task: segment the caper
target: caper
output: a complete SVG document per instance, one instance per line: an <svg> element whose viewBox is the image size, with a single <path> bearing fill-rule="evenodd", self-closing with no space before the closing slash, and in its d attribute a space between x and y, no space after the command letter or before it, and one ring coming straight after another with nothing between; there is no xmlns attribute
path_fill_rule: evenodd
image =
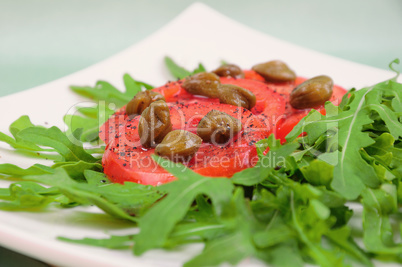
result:
<svg viewBox="0 0 402 267"><path fill-rule="evenodd" d="M289 68L284 62L277 60L273 60L275 61L271 61L264 63L258 64L253 66L252 69L262 76L263 76L266 81L271 82L284 82L293 81L296 79L296 75L294 71Z"/></svg>
<svg viewBox="0 0 402 267"><path fill-rule="evenodd" d="M240 121L226 113L219 111L215 110L211 110L202 118L197 127L197 134L206 142L221 144L225 144L226 143L241 130L242 126Z"/></svg>
<svg viewBox="0 0 402 267"><path fill-rule="evenodd" d="M239 66L232 64L226 64L221 66L212 72L221 77L223 77L244 78L244 73Z"/></svg>
<svg viewBox="0 0 402 267"><path fill-rule="evenodd" d="M188 162L195 154L198 150L202 142L201 138L195 134L184 130L175 130L168 133L162 141L161 143L156 146L155 153L160 156L164 157L176 162Z"/></svg>
<svg viewBox="0 0 402 267"><path fill-rule="evenodd" d="M144 110L153 102L160 100L165 100L164 96L159 93L152 91L146 90L148 91L142 91L136 94L131 101L127 104L126 109L126 114L129 115L136 114L141 115Z"/></svg>
<svg viewBox="0 0 402 267"><path fill-rule="evenodd" d="M208 96L206 97L217 98L218 96L218 87L220 83L219 75L218 77L215 73L203 72L194 75L186 79L182 85L185 90L192 94L197 95Z"/></svg>
<svg viewBox="0 0 402 267"><path fill-rule="evenodd" d="M300 109L311 108L316 107L323 104L331 98L333 90L333 82L331 78L327 76L321 75L310 79L306 81L299 85L291 92L289 102L290 100L290 104L293 108Z"/></svg>
<svg viewBox="0 0 402 267"><path fill-rule="evenodd" d="M138 127L138 132L140 137L140 141L143 147L147 148L154 147L161 142L164 137L172 130L172 124L171 124L169 108L164 100L160 100L152 103L142 112Z"/></svg>
<svg viewBox="0 0 402 267"><path fill-rule="evenodd" d="M256 103L256 98L254 94L250 91L241 87L235 85L227 84L223 84L219 86L219 97L220 103L223 103L242 107L248 109L250 109L254 107Z"/></svg>

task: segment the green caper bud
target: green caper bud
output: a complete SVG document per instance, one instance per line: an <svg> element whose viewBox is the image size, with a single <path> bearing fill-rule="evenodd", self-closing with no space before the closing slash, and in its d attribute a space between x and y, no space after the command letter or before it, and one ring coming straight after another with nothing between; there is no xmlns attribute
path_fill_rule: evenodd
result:
<svg viewBox="0 0 402 267"><path fill-rule="evenodd" d="M290 104L293 108L300 109L311 108L316 107L323 104L331 98L333 91L333 82L331 78L327 76L321 75L310 79L297 86L291 93L289 98Z"/></svg>
<svg viewBox="0 0 402 267"><path fill-rule="evenodd" d="M201 72L203 73L198 73L186 79L182 85L185 90L192 94L197 95L208 96L206 97L217 98L218 96L218 86L220 85L220 81L219 76L213 73L205 72Z"/></svg>
<svg viewBox="0 0 402 267"><path fill-rule="evenodd" d="M138 131L140 138L141 145L146 148L154 147L161 142L164 137L172 130L172 126L170 118L170 111L165 101L160 100L152 103L142 112L138 127Z"/></svg>
<svg viewBox="0 0 402 267"><path fill-rule="evenodd" d="M268 82L286 82L293 81L296 79L296 75L294 71L289 68L284 62L277 60L273 60L275 61L271 61L264 63L258 64L253 66L252 69L262 76L264 77L264 79Z"/></svg>
<svg viewBox="0 0 402 267"><path fill-rule="evenodd" d="M146 90L148 91L142 91L136 94L131 101L127 104L126 109L126 114L129 115L136 114L141 115L144 110L153 102L160 100L165 100L164 96L159 93L152 91Z"/></svg>
<svg viewBox="0 0 402 267"><path fill-rule="evenodd" d="M219 86L219 97L220 103L223 103L242 107L248 109L250 109L254 107L256 103L256 98L254 94L250 91L241 87L235 85L227 84L223 84Z"/></svg>
<svg viewBox="0 0 402 267"><path fill-rule="evenodd" d="M244 78L245 77L244 73L240 68L239 66L232 64L226 64L221 66L212 72L221 77L223 77Z"/></svg>
<svg viewBox="0 0 402 267"><path fill-rule="evenodd" d="M219 111L215 110L211 110L202 118L197 127L197 134L206 142L221 144L225 144L226 143L241 130L242 126L240 121L226 113Z"/></svg>
<svg viewBox="0 0 402 267"><path fill-rule="evenodd" d="M202 142L201 138L195 134L184 130L175 130L168 133L162 141L161 143L156 146L155 153L160 156L167 158L175 162L188 162L195 154L198 150Z"/></svg>

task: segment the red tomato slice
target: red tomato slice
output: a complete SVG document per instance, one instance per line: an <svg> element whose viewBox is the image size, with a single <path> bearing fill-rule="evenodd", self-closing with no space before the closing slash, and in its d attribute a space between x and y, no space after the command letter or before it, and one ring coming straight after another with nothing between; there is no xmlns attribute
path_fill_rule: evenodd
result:
<svg viewBox="0 0 402 267"><path fill-rule="evenodd" d="M200 120L212 109L219 110L239 119L242 123L242 130L225 146L217 146L210 143L203 143L193 159L185 165L198 173L215 177L229 177L241 170L253 166L257 161L257 155L254 143L268 136L268 131L264 123L255 116L248 110L229 105L211 102L208 98L199 100L179 101L175 103L168 103L170 110L172 129L184 129L194 133ZM122 183L129 181L145 184L156 185L174 180L175 178L156 163L151 157L155 149L145 149L141 146L137 129L140 116L130 117L125 115L124 107L109 119L101 128L100 137L107 145L102 161L104 172L113 182Z"/></svg>
<svg viewBox="0 0 402 267"><path fill-rule="evenodd" d="M293 82L281 83L271 83L265 82L263 77L251 70L245 70L245 79L221 78L221 84L233 84L249 90L255 94L257 100L256 105L251 111L233 106L219 103L219 99L211 99L200 96L192 95L182 88L182 81L171 82L153 90L164 95L170 109L171 118L173 129L184 129L195 133L198 123L210 110L215 109L222 111L241 120L243 127L242 131L230 141L229 145L222 147L207 143L203 143L193 159L185 165L198 173L214 177L219 176L231 177L234 173L254 165L257 159L256 150L253 144L258 141L265 138L272 132L284 143L285 137L302 118L307 115L310 109L302 110L293 109L288 103L288 99L292 90L307 79L299 77ZM107 146L102 162L104 167L104 171L114 182L123 183L129 181L145 184L156 185L174 180L175 178L154 162L151 157L154 153L154 149L145 149L140 145L138 132L137 128L140 116L131 118L125 115L125 109L123 108L102 126L100 136ZM334 86L334 91L330 101L337 105L346 90L338 86ZM321 106L316 108L325 115L325 109Z"/></svg>

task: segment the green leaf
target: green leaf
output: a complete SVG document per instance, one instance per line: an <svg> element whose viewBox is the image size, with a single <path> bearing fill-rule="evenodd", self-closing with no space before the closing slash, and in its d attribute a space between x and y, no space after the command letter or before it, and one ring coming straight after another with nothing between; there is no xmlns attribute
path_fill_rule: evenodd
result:
<svg viewBox="0 0 402 267"><path fill-rule="evenodd" d="M331 184L333 188L344 196L349 199L356 199L364 188L364 184L368 185L372 187L378 186L379 181L372 167L365 162L360 156L359 151L362 147L366 147L373 144L375 142L366 134L361 132L363 125L371 123L370 119L367 112L361 108L364 103L366 94L370 93L370 89L360 94L360 98L356 98L352 105L350 117L339 122L339 144L342 149L342 151L338 153L338 163L334 169L334 177Z"/></svg>
<svg viewBox="0 0 402 267"><path fill-rule="evenodd" d="M14 137L16 140L18 137L17 138L18 134L21 130L27 129L25 128L35 127L35 125L33 125L28 116L24 115L22 116L11 124L9 128L10 132Z"/></svg>
<svg viewBox="0 0 402 267"><path fill-rule="evenodd" d="M234 265L244 258L254 255L256 250L253 243L252 235L252 231L257 230L259 226L257 222L250 211L248 203L244 197L244 191L239 186L234 193L231 201L226 203L222 212L219 216L220 221L227 226L230 232L221 233L218 237L207 242L205 247L201 254L200 254L191 260L186 262L184 266L215 266L227 262Z"/></svg>
<svg viewBox="0 0 402 267"><path fill-rule="evenodd" d="M83 161L78 161L76 162L59 162L53 165L52 167L53 169L58 168L63 168L68 174L71 178L77 181L86 181L85 174L84 176L85 171L90 170L101 171L103 166L99 163L91 163Z"/></svg>
<svg viewBox="0 0 402 267"><path fill-rule="evenodd" d="M117 205L107 200L99 194L96 190L103 187L97 187L76 182L70 178L66 171L61 168L57 168L53 174L43 175L33 175L24 177L24 179L32 181L36 181L41 183L59 188L60 191L68 197L82 204L86 204L90 203L95 205L107 213L115 217L125 219L134 222L138 220L133 217L128 215L124 210Z"/></svg>
<svg viewBox="0 0 402 267"><path fill-rule="evenodd" d="M195 69L191 72L180 66L174 61L170 57L166 56L164 59L165 64L169 71L170 71L171 75L177 79L182 79L194 74L204 72L206 71L205 66L204 68L203 64L199 63L196 69Z"/></svg>
<svg viewBox="0 0 402 267"><path fill-rule="evenodd" d="M339 256L334 254L330 251L325 249L320 245L321 235L328 231L329 226L327 221L323 221L322 219L318 218L316 212L312 206L308 206L307 209L297 205L294 195L295 195L294 191L290 191L290 203L292 218L292 222L295 229L299 235L300 240L305 244L308 250L308 254L315 260L315 262L321 266L343 266L342 260ZM311 226L308 225L312 223L315 227L310 229ZM310 231L314 228L314 232Z"/></svg>
<svg viewBox="0 0 402 267"><path fill-rule="evenodd" d="M265 248L274 246L286 241L290 239L295 237L295 235L294 231L289 228L288 226L284 225L276 225L272 227L270 223L269 225L270 227L264 231L258 232L254 235L254 241L257 247L260 248Z"/></svg>
<svg viewBox="0 0 402 267"><path fill-rule="evenodd" d="M183 218L194 199L200 194L204 194L210 197L216 212L220 211L222 206L225 202L229 201L233 190L233 185L229 179L225 178L213 178L201 176L180 164L175 164L167 160L154 156L154 160L161 166L178 178L179 180L159 186L158 189L167 193L166 197L159 201L151 208L144 215L139 221L140 232L136 239L136 245L134 248L134 254L139 255L150 249L158 247L162 247L175 225Z"/></svg>
<svg viewBox="0 0 402 267"><path fill-rule="evenodd" d="M297 249L297 245L293 245L293 243L289 243L291 244L280 245L275 247L271 250L268 252L266 252L271 258L269 262L270 264L271 262L273 266L290 267L303 267L304 265L303 259L298 248Z"/></svg>
<svg viewBox="0 0 402 267"><path fill-rule="evenodd" d="M113 235L108 238L100 239L90 238L76 239L72 239L64 237L59 237L56 239L63 241L71 243L87 245L99 247L102 247L110 249L126 249L130 248L133 244L134 235L130 235L120 236Z"/></svg>
<svg viewBox="0 0 402 267"><path fill-rule="evenodd" d="M122 92L115 87L109 83L104 81L98 81L94 87L83 86L71 86L71 89L78 94L92 99L96 101L104 101L107 103L114 103L117 107L121 107L128 103L134 96L137 93L142 90L143 87L145 90L153 88L148 84L134 80L132 77L127 74L125 74L123 78L126 88L125 92Z"/></svg>
<svg viewBox="0 0 402 267"><path fill-rule="evenodd" d="M126 90L125 95L126 95L132 98L134 96L139 92L142 91L143 88L147 90L155 88L153 86L146 83L134 80L129 74L124 74L123 79L125 86Z"/></svg>
<svg viewBox="0 0 402 267"><path fill-rule="evenodd" d="M119 107L129 102L133 96L129 96L120 91L115 87L109 83L102 81L98 81L94 87L87 87L71 86L71 88L74 92L83 96L91 99L95 101L105 101L108 103L112 103Z"/></svg>
<svg viewBox="0 0 402 267"><path fill-rule="evenodd" d="M96 172L87 169L84 173L87 180L88 184L79 183L75 187L81 190L96 193L111 203L117 206L132 216L142 215L143 212L151 206L164 195L162 190L153 186L139 184L131 182L125 182L124 184L108 183L106 178L103 173Z"/></svg>
<svg viewBox="0 0 402 267"><path fill-rule="evenodd" d="M366 148L365 147L365 151L381 165L377 167L383 167L383 171L388 173L392 172L395 178L402 174L399 170L402 166L402 149L395 147L395 141L392 135L388 133L384 133L374 139L376 143Z"/></svg>
<svg viewBox="0 0 402 267"><path fill-rule="evenodd" d="M93 142L99 139L99 130L101 126L107 121L114 112L114 110L110 109L104 103L100 103L92 108L78 108L78 113L79 112L85 116L68 114L64 116L64 121L68 128L65 135L74 136L78 140L85 142ZM79 137L76 133L79 129L82 131Z"/></svg>
<svg viewBox="0 0 402 267"><path fill-rule="evenodd" d="M182 79L191 75L191 72L181 67L169 57L166 56L164 59L166 65L168 69L172 75L174 77L177 79Z"/></svg>
<svg viewBox="0 0 402 267"><path fill-rule="evenodd" d="M323 161L315 159L315 160L311 161L309 165L301 167L300 170L302 173L304 177L310 184L318 186L329 186L333 178L333 171L334 167L331 165Z"/></svg>
<svg viewBox="0 0 402 267"><path fill-rule="evenodd" d="M52 127L48 129L44 128L28 128L23 130L18 133L19 137L23 139L31 142L35 144L53 148L67 161L78 161L80 160L92 163L98 160L84 150L81 143L77 140L72 137L69 139L58 127Z"/></svg>
<svg viewBox="0 0 402 267"><path fill-rule="evenodd" d="M32 124L28 116L25 115L20 117L11 124L9 128L10 132L13 136L14 138L11 137L1 132L0 133L0 141L4 142L16 149L19 149L33 151L52 151L54 150L44 149L42 148L33 143L28 140L23 140L20 138L19 133L23 130L30 128L45 128L41 126L36 126Z"/></svg>
<svg viewBox="0 0 402 267"><path fill-rule="evenodd" d="M0 193L0 198L7 201L0 201L0 210L21 211L37 211L41 210L45 208L51 203L56 202L61 202L58 201L60 194L58 190L54 188L48 188L41 186L34 182L26 181L21 181L23 182L14 183L10 185L8 190L3 190Z"/></svg>
<svg viewBox="0 0 402 267"><path fill-rule="evenodd" d="M248 186L255 185L260 183L267 178L268 175L271 169L261 166L261 162L259 161L254 167L245 169L245 170L236 173L231 177L231 181L235 184Z"/></svg>
<svg viewBox="0 0 402 267"><path fill-rule="evenodd" d="M15 165L7 163L3 163L5 164L0 164L0 174L2 174L14 177L20 177L28 175L37 175L53 173L53 170L49 167L39 164L35 164L27 169L23 169Z"/></svg>
<svg viewBox="0 0 402 267"><path fill-rule="evenodd" d="M237 264L240 260L253 254L254 249L249 242L245 241L243 235L239 232L235 232L235 233L218 238L206 243L206 247L202 253L184 264L184 267L209 266L216 266L224 262L228 262L233 265Z"/></svg>
<svg viewBox="0 0 402 267"><path fill-rule="evenodd" d="M397 201L397 194L396 187L391 184L384 184L378 189L371 189L367 188L363 193L363 197L362 202L364 207L363 212L364 240L367 249L372 252L381 253L402 253L402 244L396 245L393 240L392 228L390 223L389 214L394 213L398 210Z"/></svg>
<svg viewBox="0 0 402 267"><path fill-rule="evenodd" d="M173 245L171 244L177 245L181 243L184 244L190 240L194 240L198 241L203 240L213 239L221 235L226 232L225 229L225 225L217 223L193 222L189 222L185 223L181 223L176 226L171 234L167 243L164 247Z"/></svg>
<svg viewBox="0 0 402 267"><path fill-rule="evenodd" d="M395 112L385 105L378 104L382 102L382 92L378 90L372 91L366 95L367 107L372 110L377 112L386 125L391 135L396 139L402 136L402 123L398 121L398 117ZM402 104L392 103L397 109Z"/></svg>
<svg viewBox="0 0 402 267"><path fill-rule="evenodd" d="M193 74L204 72L206 72L206 70L204 66L202 65L204 64L199 63L197 68L195 69L194 70L192 73Z"/></svg>
<svg viewBox="0 0 402 267"><path fill-rule="evenodd" d="M371 263L370 259L366 253L365 254L359 246L352 241L351 236L351 229L345 226L344 227L335 229L330 231L326 233L326 237L332 242L342 249L344 251L356 259L360 262L361 262L366 266L373 266L372 261Z"/></svg>

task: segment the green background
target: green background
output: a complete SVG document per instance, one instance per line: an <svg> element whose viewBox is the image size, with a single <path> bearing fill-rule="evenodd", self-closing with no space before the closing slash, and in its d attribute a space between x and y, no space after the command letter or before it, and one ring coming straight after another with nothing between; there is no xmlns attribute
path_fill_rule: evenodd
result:
<svg viewBox="0 0 402 267"><path fill-rule="evenodd" d="M75 72L100 61L143 39L167 23L195 1L173 0L156 0L152 1L138 0L122 0L118 1L102 0L0 0L0 96L27 89ZM260 31L296 44L346 59L385 69L390 61L398 57L402 59L402 0L342 0L334 1L312 0L299 1L295 0L281 0L217 1L207 0L202 2L233 19ZM217 24L217 30L223 30Z"/></svg>
<svg viewBox="0 0 402 267"><path fill-rule="evenodd" d="M96 63L136 43L162 27L195 1L173 0L156 0L152 1L138 0L85 0L0 0L0 96L22 91L67 75ZM336 1L310 0L301 1L293 0L276 0L220 1L206 0L202 2L227 16L250 27L284 40L325 53L346 59L380 68L386 69L389 62L396 58L402 59L402 0L340 0ZM40 263L0 247L0 266L44 266ZM217 25L217 30L225 31Z"/></svg>

